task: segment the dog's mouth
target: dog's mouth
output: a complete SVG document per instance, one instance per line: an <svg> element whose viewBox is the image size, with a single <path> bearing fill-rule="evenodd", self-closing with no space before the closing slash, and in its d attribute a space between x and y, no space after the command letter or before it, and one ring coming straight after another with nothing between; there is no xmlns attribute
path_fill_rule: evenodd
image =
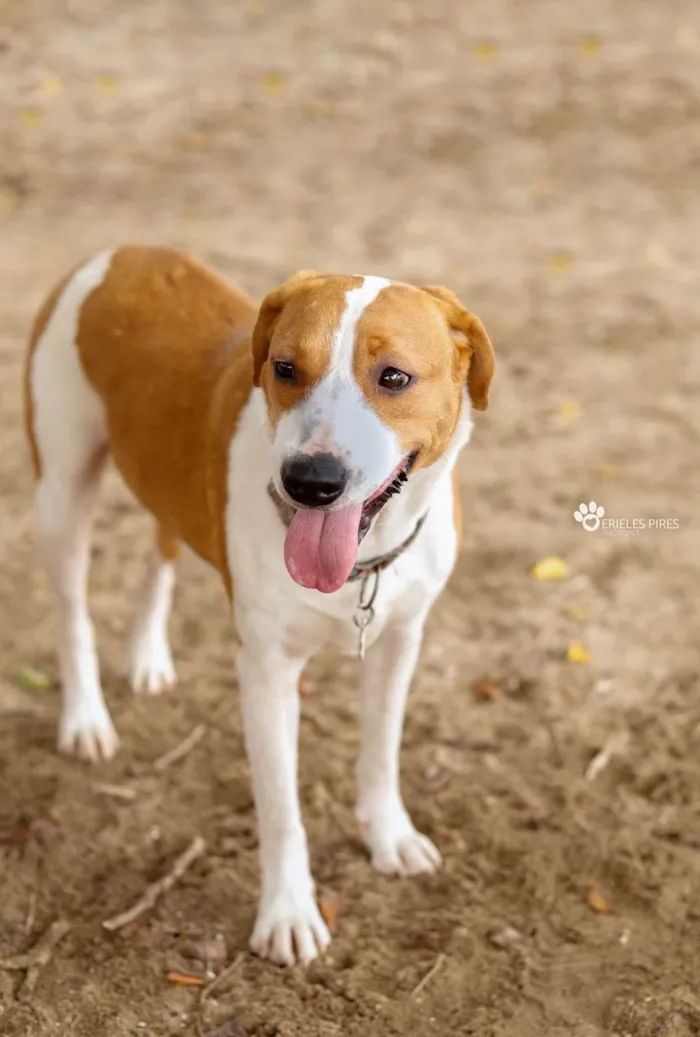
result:
<svg viewBox="0 0 700 1037"><path fill-rule="evenodd" d="M381 486L361 504L329 509L310 508L293 511L285 541L284 554L286 566L293 579L302 586L328 593L338 590L346 581L355 566L359 544L370 529L373 521L390 499L401 491L416 460L417 452L405 456Z"/></svg>
<svg viewBox="0 0 700 1037"><path fill-rule="evenodd" d="M405 457L394 470L388 478L363 504L358 531L358 545L369 530L374 519L392 497L400 493L403 486L406 482L417 457L417 452L413 452Z"/></svg>

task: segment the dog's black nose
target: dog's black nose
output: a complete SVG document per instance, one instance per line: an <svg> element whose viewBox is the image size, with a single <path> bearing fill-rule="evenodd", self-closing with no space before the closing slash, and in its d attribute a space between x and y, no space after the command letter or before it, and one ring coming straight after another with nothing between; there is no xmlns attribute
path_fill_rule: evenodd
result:
<svg viewBox="0 0 700 1037"><path fill-rule="evenodd" d="M348 472L341 460L329 453L316 453L309 456L299 453L294 455L284 463L281 473L282 483L286 492L293 501L306 507L320 507L330 505L342 495L348 480Z"/></svg>

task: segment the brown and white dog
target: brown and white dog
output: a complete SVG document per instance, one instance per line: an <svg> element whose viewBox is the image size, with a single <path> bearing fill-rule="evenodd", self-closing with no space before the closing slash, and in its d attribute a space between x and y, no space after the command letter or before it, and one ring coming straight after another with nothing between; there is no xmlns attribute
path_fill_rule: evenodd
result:
<svg viewBox="0 0 700 1037"><path fill-rule="evenodd" d="M36 472L39 539L58 602L58 646L63 694L58 747L91 760L112 757L118 741L104 701L86 595L91 525L101 471L110 452L130 489L156 519L155 547L130 647L129 664L133 691L158 692L176 679L166 633L179 541L219 570L233 607L241 647L236 658L260 836L261 898L250 946L259 954L279 963L308 962L327 946L330 936L317 908L297 790L298 683L304 663L325 643L365 655L360 694L361 744L357 769L357 813L374 866L384 873L412 874L436 869L441 860L434 845L416 830L403 804L399 786L399 753L404 710L427 614L450 575L458 549L459 507L454 463L472 428L472 409L485 410L494 367L492 347L480 322L446 288L417 288L375 277L299 273L265 298L260 309L244 294L189 257L165 248L128 247L100 253L67 277L46 300L35 322L26 370L27 423Z"/></svg>

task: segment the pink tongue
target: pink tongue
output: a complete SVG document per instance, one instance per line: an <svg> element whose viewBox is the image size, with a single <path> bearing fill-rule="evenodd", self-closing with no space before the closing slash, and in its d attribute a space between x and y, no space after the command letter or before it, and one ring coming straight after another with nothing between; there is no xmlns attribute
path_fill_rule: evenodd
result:
<svg viewBox="0 0 700 1037"><path fill-rule="evenodd" d="M363 507L359 505L332 511L308 510L298 510L291 523L285 541L284 556L288 572L295 581L305 587L328 593L338 590L346 581L355 564L358 550L358 530Z"/></svg>

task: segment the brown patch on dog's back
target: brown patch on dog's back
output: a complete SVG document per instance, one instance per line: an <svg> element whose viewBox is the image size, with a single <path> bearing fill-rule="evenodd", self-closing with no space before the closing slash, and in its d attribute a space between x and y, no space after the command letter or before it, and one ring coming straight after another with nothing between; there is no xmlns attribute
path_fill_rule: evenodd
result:
<svg viewBox="0 0 700 1037"><path fill-rule="evenodd" d="M85 299L76 337L81 361L90 382L105 403L111 451L127 485L167 531L161 545L170 556L175 540L181 540L220 570L229 586L224 524L229 443L252 386L250 339L256 315L255 303L213 272L188 257L171 249L127 247L116 252L104 281Z"/></svg>

